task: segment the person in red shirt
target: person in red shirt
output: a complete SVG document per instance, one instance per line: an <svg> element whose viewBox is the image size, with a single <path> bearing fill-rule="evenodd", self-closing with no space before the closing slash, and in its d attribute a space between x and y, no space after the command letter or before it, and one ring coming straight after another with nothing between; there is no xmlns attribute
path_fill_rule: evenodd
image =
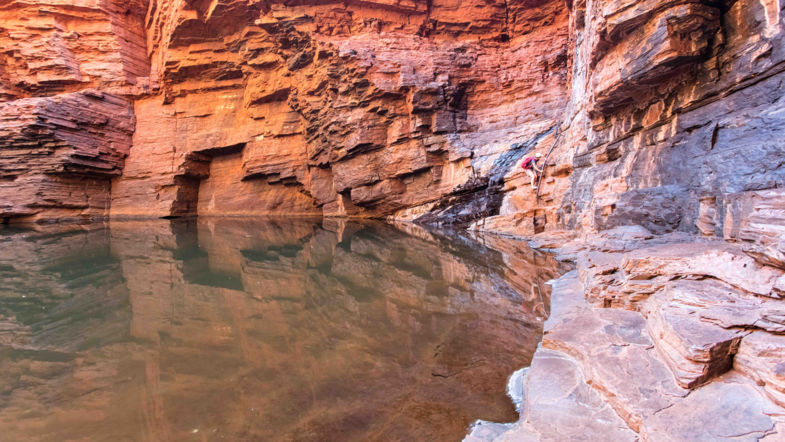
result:
<svg viewBox="0 0 785 442"><path fill-rule="evenodd" d="M541 159L542 155L541 153L536 153L534 157L528 157L524 159L521 166L531 178L531 185L534 190L538 187L535 183L537 173L542 173L542 169L537 167L537 162Z"/></svg>

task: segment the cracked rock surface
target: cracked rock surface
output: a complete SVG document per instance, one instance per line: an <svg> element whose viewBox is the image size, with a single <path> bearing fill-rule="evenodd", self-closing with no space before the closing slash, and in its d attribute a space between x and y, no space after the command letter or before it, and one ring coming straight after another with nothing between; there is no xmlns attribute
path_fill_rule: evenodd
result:
<svg viewBox="0 0 785 442"><path fill-rule="evenodd" d="M546 323L543 340L520 386L523 403L520 421L502 428L483 423L476 425L466 440L669 440L781 440L785 413L783 398L783 301L752 285L750 292L732 284L747 272L759 276L782 271L753 262L726 260L725 265L740 265L734 272L720 272L693 264L694 252L710 246L715 252L737 256L741 247L678 235L665 236L643 235L641 226L629 226L561 245L561 259L576 260L577 268L554 281L550 316ZM651 259L663 259L664 254L650 254L651 250L670 251L660 267L624 266L637 256L647 255ZM640 285L642 271L650 281L665 281Z"/></svg>

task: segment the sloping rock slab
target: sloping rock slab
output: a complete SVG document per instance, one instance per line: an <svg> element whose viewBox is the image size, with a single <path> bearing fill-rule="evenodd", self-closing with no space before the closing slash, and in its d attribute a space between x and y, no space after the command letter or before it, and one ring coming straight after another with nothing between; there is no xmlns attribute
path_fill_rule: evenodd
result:
<svg viewBox="0 0 785 442"><path fill-rule="evenodd" d="M585 380L580 368L574 359L561 352L539 348L536 353L533 363L526 373L522 387L525 400L523 407L521 420L515 424L497 424L480 422L472 428L472 433L463 440L470 442L485 441L597 441L635 441L638 437L615 412Z"/></svg>
<svg viewBox="0 0 785 442"><path fill-rule="evenodd" d="M586 381L577 363L564 353L545 349L539 349L526 379L523 418L528 425L537 431L540 440L558 440L590 441L600 439L608 441L631 441L636 439L636 435L616 413ZM519 431L513 435L523 433Z"/></svg>
<svg viewBox="0 0 785 442"><path fill-rule="evenodd" d="M625 273L627 280L645 280L660 275L687 276L709 276L726 282L731 285L756 295L779 298L781 296L775 290L778 280L784 275L781 270L766 266L762 266L736 246L727 244L710 242L702 243L690 243L672 244L641 249L631 252L623 261L621 266Z"/></svg>

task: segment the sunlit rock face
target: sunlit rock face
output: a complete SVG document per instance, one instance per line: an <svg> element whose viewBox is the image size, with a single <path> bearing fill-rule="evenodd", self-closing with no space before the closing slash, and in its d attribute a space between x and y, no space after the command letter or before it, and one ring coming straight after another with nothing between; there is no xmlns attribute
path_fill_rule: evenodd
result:
<svg viewBox="0 0 785 442"><path fill-rule="evenodd" d="M467 237L431 233L422 229L374 224L219 220L207 222L112 222L110 227L87 230L48 227L40 231L0 231L0 246L15 258L0 257L0 352L3 362L0 384L0 422L4 437L13 440L62 440L83 438L149 440L184 439L197 432L209 439L323 440L328 439L460 439L473 419L513 420L516 412L504 393L508 374L528 363L538 343L550 303L547 282L559 273L559 264L550 256L497 237L483 245Z"/></svg>
<svg viewBox="0 0 785 442"><path fill-rule="evenodd" d="M153 2L148 17L148 44L158 92L136 101L137 129L123 176L113 182L111 215L255 214L284 213L368 216L413 216L400 210L427 211L446 195L488 188L491 171L500 178L515 160L500 166L494 163L512 144L540 136L554 127L566 102L567 11L560 2L405 3L395 4L369 2L302 4L236 2Z"/></svg>
<svg viewBox="0 0 785 442"><path fill-rule="evenodd" d="M568 11L562 1L359 3L288 4L247 1L206 2L152 0L148 3L92 2L48 5L47 1L7 3L0 27L0 41L7 43L9 63L0 72L4 122L0 129L9 133L0 158L3 195L9 195L0 212L7 219L37 220L97 216L174 216L198 214L256 215L269 213L415 217L436 208L441 212L453 204L447 196L481 192L489 196L464 211L463 222L498 211L502 180L528 148L553 135L567 101ZM30 111L27 97L43 97L44 103L68 104ZM17 172L19 165L44 154L48 162ZM84 181L97 184L72 195L60 194ZM44 187L40 194L12 195L14 189ZM84 134L77 140L67 136L72 129ZM18 115L31 116L31 121L15 121ZM71 171L70 163L90 166ZM108 95L97 97L89 91L98 89ZM119 128L113 117L119 117L127 124Z"/></svg>

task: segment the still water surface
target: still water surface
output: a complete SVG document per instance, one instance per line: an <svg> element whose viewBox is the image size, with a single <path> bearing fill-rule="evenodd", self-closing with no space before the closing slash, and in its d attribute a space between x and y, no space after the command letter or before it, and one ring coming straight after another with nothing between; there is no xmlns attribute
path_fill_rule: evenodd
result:
<svg viewBox="0 0 785 442"><path fill-rule="evenodd" d="M0 440L460 440L473 420L512 421L517 416L505 392L506 379L515 369L527 365L541 336L542 320L549 308L545 282L558 274L553 258L526 248L523 243L494 237L473 239L464 234L428 231L415 226L331 221L214 219L197 221L154 221L0 230Z"/></svg>

